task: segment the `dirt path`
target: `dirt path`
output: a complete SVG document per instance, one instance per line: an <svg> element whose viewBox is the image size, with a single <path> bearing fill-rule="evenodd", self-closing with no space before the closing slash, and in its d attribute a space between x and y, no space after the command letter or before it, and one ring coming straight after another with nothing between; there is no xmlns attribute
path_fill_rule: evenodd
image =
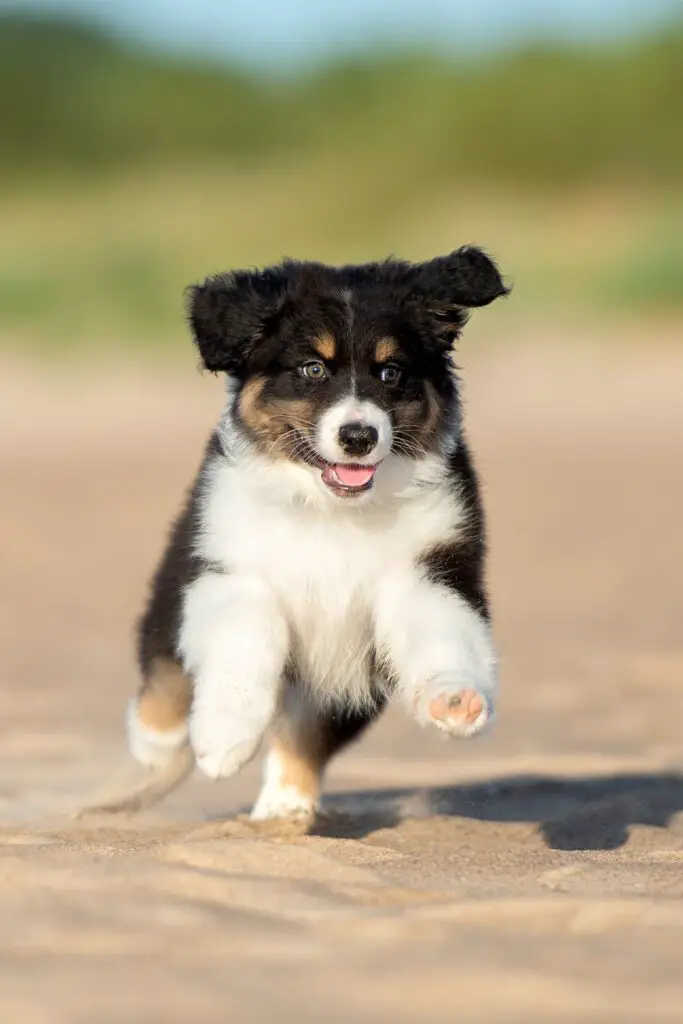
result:
<svg viewBox="0 0 683 1024"><path fill-rule="evenodd" d="M594 353L568 338L538 347L499 343L465 351L470 433L487 490L491 542L491 585L504 667L500 722L492 737L452 746L393 713L336 764L329 777L328 817L315 836L267 835L234 816L255 794L258 766L219 786L197 778L155 811L137 819L68 823L67 812L125 762L121 723L125 699L136 689L129 632L165 526L192 471L220 398L218 385L191 372L166 377L103 370L90 378L5 366L0 387L0 630L2 741L0 759L0 1017L12 1024L292 1020L301 1021L683 1020L683 573L683 356L668 348L639 353L615 343Z"/></svg>

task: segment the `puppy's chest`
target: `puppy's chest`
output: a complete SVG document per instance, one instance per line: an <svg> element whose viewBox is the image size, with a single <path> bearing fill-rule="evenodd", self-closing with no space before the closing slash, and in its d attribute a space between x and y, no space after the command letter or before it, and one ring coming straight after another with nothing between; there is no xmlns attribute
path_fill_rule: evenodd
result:
<svg viewBox="0 0 683 1024"><path fill-rule="evenodd" d="M401 557L391 529L383 535L331 517L321 522L310 516L299 516L253 509L249 523L235 523L230 561L236 570L258 575L278 597L280 606L290 626L292 642L292 660L305 680L332 696L343 690L347 698L354 689L367 687L373 644L373 613L379 581Z"/></svg>
<svg viewBox="0 0 683 1024"><path fill-rule="evenodd" d="M291 644L290 656L299 675L323 698L361 705L367 701L373 672L374 626L379 589L389 576L414 574L417 582L419 555L432 544L443 540L452 531L457 511L447 502L430 500L392 509L322 511L306 506L269 504L240 486L239 478L226 474L214 480L203 514L202 555L224 566L226 570L260 578L276 596L290 628Z"/></svg>
<svg viewBox="0 0 683 1024"><path fill-rule="evenodd" d="M385 547L371 545L370 539L342 529L337 532L330 523L327 529L290 529L284 546L269 551L269 559L260 567L263 575L277 592L291 631L291 660L298 675L327 698L342 697L360 705L367 699L373 662L374 636L373 623L378 581L387 569Z"/></svg>
<svg viewBox="0 0 683 1024"><path fill-rule="evenodd" d="M367 702L372 681L374 641L374 613L379 582L398 566L411 564L410 545L401 542L399 523L389 519L365 524L362 516L317 515L313 509L269 507L236 495L227 506L221 502L209 507L203 548L206 555L222 563L228 571L259 577L276 596L290 629L290 657L297 674L319 694L320 699L361 705Z"/></svg>

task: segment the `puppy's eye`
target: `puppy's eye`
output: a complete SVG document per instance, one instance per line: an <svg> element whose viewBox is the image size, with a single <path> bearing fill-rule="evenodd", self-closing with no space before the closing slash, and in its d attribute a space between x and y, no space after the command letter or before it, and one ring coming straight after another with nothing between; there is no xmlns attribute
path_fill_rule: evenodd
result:
<svg viewBox="0 0 683 1024"><path fill-rule="evenodd" d="M379 376L382 382L389 387L394 387L398 385L403 376L401 368L394 364L386 364L381 368Z"/></svg>
<svg viewBox="0 0 683 1024"><path fill-rule="evenodd" d="M320 381L326 379L328 375L326 366L322 361L314 360L306 363L301 367L301 373L310 380Z"/></svg>

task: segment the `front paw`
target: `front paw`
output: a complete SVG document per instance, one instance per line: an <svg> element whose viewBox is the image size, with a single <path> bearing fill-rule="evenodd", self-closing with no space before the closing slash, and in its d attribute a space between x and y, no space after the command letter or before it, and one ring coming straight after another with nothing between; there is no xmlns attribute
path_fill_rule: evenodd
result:
<svg viewBox="0 0 683 1024"><path fill-rule="evenodd" d="M250 729L249 724L238 721L232 718L226 720L219 715L210 715L193 714L190 721L190 739L199 769L211 779L225 778L234 775L256 755L263 739L263 733Z"/></svg>
<svg viewBox="0 0 683 1024"><path fill-rule="evenodd" d="M454 738L469 738L477 735L489 727L494 717L494 707L492 695L476 685L460 685L455 682L443 680L432 682L417 699L415 703L416 718L423 724L431 724Z"/></svg>

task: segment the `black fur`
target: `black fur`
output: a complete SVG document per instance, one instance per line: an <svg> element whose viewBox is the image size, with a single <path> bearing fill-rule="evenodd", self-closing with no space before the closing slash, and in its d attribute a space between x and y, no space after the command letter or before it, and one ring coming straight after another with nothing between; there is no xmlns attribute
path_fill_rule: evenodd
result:
<svg viewBox="0 0 683 1024"><path fill-rule="evenodd" d="M490 611L486 590L485 575L486 541L484 513L480 497L477 475L465 439L461 436L460 442L450 461L450 473L452 482L466 511L467 521L464 537L448 545L440 545L424 554L421 561L427 571L429 578L454 590L489 621Z"/></svg>
<svg viewBox="0 0 683 1024"><path fill-rule="evenodd" d="M459 420L458 398L448 354L472 307L485 305L508 292L493 261L482 250L465 246L446 256L419 264L396 261L335 268L313 263L287 262L267 270L219 275L189 290L188 317L205 368L228 372L237 380L236 418L250 438L270 453L279 446L288 456L311 462L310 434L319 415L354 385L358 399L371 401L390 415L396 432L396 450L414 455L434 447L440 430L453 427ZM314 383L301 371L307 360L319 358L319 342L331 338L335 350L326 362L327 375ZM391 339L396 350L391 359L401 373L398 382L388 387L382 380L382 366L376 355L381 339ZM250 407L251 415L240 415L239 390L258 378L258 401Z"/></svg>
<svg viewBox="0 0 683 1024"><path fill-rule="evenodd" d="M256 343L263 335L270 319L275 319L282 308L286 284L285 274L279 268L253 272L241 271L214 276L201 285L194 286L189 289L188 315L190 324L205 367L210 371L239 372L252 352Z"/></svg>
<svg viewBox="0 0 683 1024"><path fill-rule="evenodd" d="M363 335L389 333L399 325L410 324L424 346L440 348L450 343L466 321L468 308L483 306L508 293L496 265L481 249L465 246L448 255L418 265L396 260L337 268L319 264L288 261L276 267L254 272L242 271L214 276L188 290L188 317L205 368L242 375L260 349L260 364L265 364L274 347L268 343L276 338L280 349L293 324L305 323L307 335L329 328L325 321L339 322L346 312L340 296L347 289L356 293L360 310L370 315L371 322L356 326L355 344L362 347Z"/></svg>
<svg viewBox="0 0 683 1024"><path fill-rule="evenodd" d="M200 470L188 495L182 511L172 526L163 555L152 578L145 611L138 621L137 634L138 663L144 680L148 676L156 659L177 660L176 646L180 625L182 600L184 589L210 567L193 553L193 541L198 525L199 504L205 467L221 452L220 440L215 432L211 437L205 451Z"/></svg>
<svg viewBox="0 0 683 1024"><path fill-rule="evenodd" d="M376 719L381 714L386 702L386 696L382 694L377 694L377 703L373 706L360 710L352 710L344 708L321 710L317 724L317 739L321 760L325 763L347 746L359 739L364 732Z"/></svg>

